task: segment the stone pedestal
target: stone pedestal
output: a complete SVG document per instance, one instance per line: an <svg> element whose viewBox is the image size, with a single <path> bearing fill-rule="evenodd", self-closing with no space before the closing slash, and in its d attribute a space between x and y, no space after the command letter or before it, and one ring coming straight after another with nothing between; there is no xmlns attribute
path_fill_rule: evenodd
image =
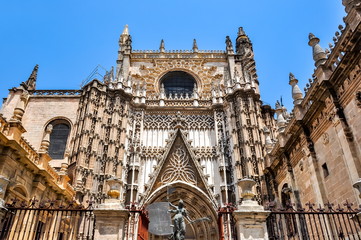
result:
<svg viewBox="0 0 361 240"><path fill-rule="evenodd" d="M265 211L263 207L258 205L257 201L247 200L242 202L242 204L237 210L233 212L236 222L238 240L263 240L268 239L268 236L266 224L266 219L270 213L269 211Z"/></svg>
<svg viewBox="0 0 361 240"><path fill-rule="evenodd" d="M95 240L123 240L124 236L125 224L129 214L129 211L124 208L120 200L114 199L106 199L104 203L98 206L94 211L96 219L96 227L94 237Z"/></svg>

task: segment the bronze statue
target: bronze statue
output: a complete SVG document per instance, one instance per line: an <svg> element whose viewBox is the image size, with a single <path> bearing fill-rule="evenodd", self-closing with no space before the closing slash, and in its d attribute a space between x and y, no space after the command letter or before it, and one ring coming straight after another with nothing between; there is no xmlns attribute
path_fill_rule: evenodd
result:
<svg viewBox="0 0 361 240"><path fill-rule="evenodd" d="M190 224L201 221L211 221L210 218L206 217L200 218L195 220L191 220L188 216L187 211L184 207L184 203L183 200L179 200L178 205L179 206L176 206L169 202L169 205L174 208L176 209L172 210L168 210L168 212L175 213L174 218L173 216L174 224L174 232L170 239L177 240L184 240L185 238L186 228L186 224L184 219L187 219L189 223Z"/></svg>
<svg viewBox="0 0 361 240"><path fill-rule="evenodd" d="M190 222L192 222L189 218L187 214L187 212L184 206L183 200L179 200L178 206L176 206L169 202L169 205L176 209L172 210L169 210L169 212L175 213L174 218L173 216L174 224L174 230L173 239L176 240L184 240L186 231L186 226L184 218L185 218Z"/></svg>

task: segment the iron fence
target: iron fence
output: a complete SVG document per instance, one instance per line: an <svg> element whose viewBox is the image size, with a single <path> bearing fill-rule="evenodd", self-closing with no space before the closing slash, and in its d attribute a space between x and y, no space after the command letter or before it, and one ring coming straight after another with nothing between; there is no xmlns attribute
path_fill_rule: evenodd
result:
<svg viewBox="0 0 361 240"><path fill-rule="evenodd" d="M361 239L361 226L359 216L360 210L358 209L352 208L352 204L346 202L343 206L339 205L335 206L329 203L324 206L315 207L315 204L310 203L306 204L306 208L296 208L292 205L289 205L284 208L276 209L270 206L271 213L267 220L267 224L269 239L273 240L284 239L321 240L325 239L329 240L340 239Z"/></svg>
<svg viewBox="0 0 361 240"><path fill-rule="evenodd" d="M71 202L64 204L58 201L38 201L34 199L28 204L15 199L12 203L7 205L7 209L0 223L0 240L7 239L13 240L17 239L36 240L51 240L94 239L95 219L93 212L92 203L90 202L88 208L81 205L76 205L75 202Z"/></svg>

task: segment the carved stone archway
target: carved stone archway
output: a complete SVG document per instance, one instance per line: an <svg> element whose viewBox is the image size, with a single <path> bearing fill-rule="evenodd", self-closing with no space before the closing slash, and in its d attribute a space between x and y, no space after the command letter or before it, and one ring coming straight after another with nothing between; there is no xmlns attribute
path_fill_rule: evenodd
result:
<svg viewBox="0 0 361 240"><path fill-rule="evenodd" d="M155 202L167 202L167 198L172 204L177 205L179 200L182 199L184 203L190 218L193 220L205 217L211 218L211 222L205 221L198 222L191 224L187 224L186 236L185 240L214 240L219 239L217 220L217 213L214 205L212 202L202 190L197 187L182 181L177 181L164 185L155 190L147 200L145 206ZM153 240L164 239L149 234L149 240ZM173 192L169 194L168 192Z"/></svg>

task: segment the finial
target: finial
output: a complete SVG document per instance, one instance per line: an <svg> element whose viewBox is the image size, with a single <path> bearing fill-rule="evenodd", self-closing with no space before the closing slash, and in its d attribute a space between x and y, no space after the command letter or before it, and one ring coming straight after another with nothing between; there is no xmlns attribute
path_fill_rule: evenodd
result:
<svg viewBox="0 0 361 240"><path fill-rule="evenodd" d="M314 34L313 33L309 33L309 37L308 35L309 39L310 40L315 39L316 38ZM319 41L319 40L318 39L318 41Z"/></svg>
<svg viewBox="0 0 361 240"><path fill-rule="evenodd" d="M236 41L236 53L241 55L245 57L251 57L252 59L253 53L252 44L250 40L246 34L243 28L244 27L239 27L238 34Z"/></svg>
<svg viewBox="0 0 361 240"><path fill-rule="evenodd" d="M192 46L193 52L197 53L198 52L198 48L197 44L196 39L193 39L193 48Z"/></svg>
<svg viewBox="0 0 361 240"><path fill-rule="evenodd" d="M106 71L106 73L103 78L103 82L106 84L108 84L114 81L114 67L112 66L110 70L111 71Z"/></svg>
<svg viewBox="0 0 361 240"><path fill-rule="evenodd" d="M165 46L164 41L162 38L161 41L159 49L161 53L164 53L165 51Z"/></svg>
<svg viewBox="0 0 361 240"><path fill-rule="evenodd" d="M49 147L50 143L50 135L53 129L53 126L50 124L46 127L44 136L41 143L40 150L42 152L48 152Z"/></svg>
<svg viewBox="0 0 361 240"><path fill-rule="evenodd" d="M13 116L12 116L11 120L20 121L21 121L23 116L25 112L25 109L27 105L29 97L29 94L27 90L25 90L21 93L20 98L20 99L17 104L14 110Z"/></svg>
<svg viewBox="0 0 361 240"><path fill-rule="evenodd" d="M160 92L163 93L165 93L165 90L164 83L162 83L161 86Z"/></svg>
<svg viewBox="0 0 361 240"><path fill-rule="evenodd" d="M326 54L324 50L319 46L320 39L315 36L314 34L310 33L309 36L309 40L308 45L312 47L313 51L313 58L315 62L315 66L317 67L325 63L326 59Z"/></svg>
<svg viewBox="0 0 361 240"><path fill-rule="evenodd" d="M298 105L302 102L303 96L303 94L298 85L297 86L298 81L292 73L290 73L289 76L289 83L292 87L292 97L294 101L293 100L294 105Z"/></svg>
<svg viewBox="0 0 361 240"><path fill-rule="evenodd" d="M290 82L294 80L298 80L296 79L295 78L295 77L293 73L291 71L289 74L289 80Z"/></svg>
<svg viewBox="0 0 361 240"><path fill-rule="evenodd" d="M277 124L279 132L283 132L285 128L286 122L286 121L283 116L284 109L282 107L279 101L277 99L276 105L276 109L275 109L277 116Z"/></svg>
<svg viewBox="0 0 361 240"><path fill-rule="evenodd" d="M238 32L238 36L246 36L245 32L243 28L244 27L239 27Z"/></svg>
<svg viewBox="0 0 361 240"><path fill-rule="evenodd" d="M129 33L128 24L126 24L123 30L122 35L129 35Z"/></svg>
<svg viewBox="0 0 361 240"><path fill-rule="evenodd" d="M35 90L36 85L37 75L39 66L40 65L36 64L32 71L32 72L29 77L27 81L26 82L22 82L21 84L25 89L26 90L30 91Z"/></svg>
<svg viewBox="0 0 361 240"><path fill-rule="evenodd" d="M112 65L110 72L110 81L113 82L114 80L114 68Z"/></svg>
<svg viewBox="0 0 361 240"><path fill-rule="evenodd" d="M129 32L128 25L125 25L124 29L121 35L120 34L119 43L120 48L119 51L124 54L130 54L130 53L132 49L132 39L130 34L129 36Z"/></svg>
<svg viewBox="0 0 361 240"><path fill-rule="evenodd" d="M281 105L278 99L275 104L275 108L277 109L281 109Z"/></svg>
<svg viewBox="0 0 361 240"><path fill-rule="evenodd" d="M263 129L263 131L265 135L265 139L266 149L268 153L271 152L272 148L273 148L273 144L272 140L270 136L270 130L265 126Z"/></svg>
<svg viewBox="0 0 361 240"><path fill-rule="evenodd" d="M129 94L133 93L132 92L132 82L131 73L130 71L128 77L126 81L125 92Z"/></svg>

